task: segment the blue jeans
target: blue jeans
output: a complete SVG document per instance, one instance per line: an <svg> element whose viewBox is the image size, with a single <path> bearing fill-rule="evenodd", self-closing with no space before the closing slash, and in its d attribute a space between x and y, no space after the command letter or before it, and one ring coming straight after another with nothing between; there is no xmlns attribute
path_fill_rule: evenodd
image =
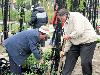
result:
<svg viewBox="0 0 100 75"><path fill-rule="evenodd" d="M10 70L13 75L22 75L21 66L17 65L9 55L10 66Z"/></svg>

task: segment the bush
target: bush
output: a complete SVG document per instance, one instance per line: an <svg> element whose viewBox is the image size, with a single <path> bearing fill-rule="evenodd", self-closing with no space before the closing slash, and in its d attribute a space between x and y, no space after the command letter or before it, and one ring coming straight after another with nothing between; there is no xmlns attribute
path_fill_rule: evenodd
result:
<svg viewBox="0 0 100 75"><path fill-rule="evenodd" d="M18 11L16 10L11 10L10 8L10 19L11 21L15 21L18 20ZM3 20L3 16L5 15L2 15L2 9L0 9L0 20Z"/></svg>
<svg viewBox="0 0 100 75"><path fill-rule="evenodd" d="M49 61L51 56L51 49L47 49L49 50L45 50L45 52L43 54L42 59L43 57L43 62L41 62L37 60L36 59L33 54L30 55L23 65L23 69L24 71L26 67L27 68L26 71L25 75L26 74L27 75L32 74L36 75L34 74L40 74L38 73L42 74L47 73L45 72L49 69L50 65Z"/></svg>
<svg viewBox="0 0 100 75"><path fill-rule="evenodd" d="M49 61L51 57L51 51L52 53L51 49L47 49L49 50L45 50L43 55L43 59L46 61L47 59Z"/></svg>
<svg viewBox="0 0 100 75"><path fill-rule="evenodd" d="M0 9L0 20L3 20L2 9Z"/></svg>
<svg viewBox="0 0 100 75"><path fill-rule="evenodd" d="M16 10L10 10L10 20L12 21L16 21L17 20L18 22L18 11Z"/></svg>
<svg viewBox="0 0 100 75"><path fill-rule="evenodd" d="M32 15L31 11L27 11L26 13L25 11L25 21L26 23L30 21L31 17L31 13Z"/></svg>

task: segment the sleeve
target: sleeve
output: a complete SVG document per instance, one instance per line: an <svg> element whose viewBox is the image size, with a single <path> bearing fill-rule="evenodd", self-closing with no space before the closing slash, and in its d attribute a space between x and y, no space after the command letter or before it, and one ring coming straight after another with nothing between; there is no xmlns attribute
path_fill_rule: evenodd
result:
<svg viewBox="0 0 100 75"><path fill-rule="evenodd" d="M57 15L56 17L57 11L55 11L54 16L52 18L52 23L54 26L57 21Z"/></svg>
<svg viewBox="0 0 100 75"><path fill-rule="evenodd" d="M36 59L39 59L37 60L41 59L42 56L40 52L37 47L37 43L34 38L35 37L31 38L33 37L30 37L29 42L29 46Z"/></svg>
<svg viewBox="0 0 100 75"><path fill-rule="evenodd" d="M36 45L36 44L33 43L35 42L30 42L30 48L36 59L38 59L38 60L42 58L42 56Z"/></svg>
<svg viewBox="0 0 100 75"><path fill-rule="evenodd" d="M41 42L40 40L41 47L45 47L45 41L43 39Z"/></svg>
<svg viewBox="0 0 100 75"><path fill-rule="evenodd" d="M38 12L34 11L33 10L32 14L30 23L33 24L36 20L37 19L36 14Z"/></svg>
<svg viewBox="0 0 100 75"><path fill-rule="evenodd" d="M71 34L70 33L71 38L77 38L81 36L82 36L83 32L84 33L85 30L84 27L85 29L83 21L81 17L76 17L78 18L74 17L73 19L73 23L74 29Z"/></svg>

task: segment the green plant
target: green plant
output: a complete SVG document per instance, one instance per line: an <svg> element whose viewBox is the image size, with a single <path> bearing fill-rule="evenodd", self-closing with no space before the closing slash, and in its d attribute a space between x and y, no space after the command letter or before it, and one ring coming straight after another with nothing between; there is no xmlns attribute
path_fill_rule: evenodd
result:
<svg viewBox="0 0 100 75"><path fill-rule="evenodd" d="M28 10L29 11L25 12L25 21L26 23L30 21L32 12Z"/></svg>
<svg viewBox="0 0 100 75"><path fill-rule="evenodd" d="M44 50L43 57L44 60L50 60L51 56L51 52L52 52L50 48L46 50Z"/></svg>
<svg viewBox="0 0 100 75"><path fill-rule="evenodd" d="M2 20L3 19L2 10L1 8L0 10L0 20Z"/></svg>
<svg viewBox="0 0 100 75"><path fill-rule="evenodd" d="M26 71L25 74L28 75L32 73L34 73L34 75L37 73L37 70L36 70L37 68L39 72L40 70L40 73L46 73L46 72L50 67L50 63L49 62L51 54L51 49L48 49L44 51L43 54L42 59L43 57L43 62L38 61L34 56L33 54L30 55L27 59L27 61L26 59L24 65L23 63L23 68L26 68L30 70L31 71ZM36 71L36 73L34 72Z"/></svg>
<svg viewBox="0 0 100 75"><path fill-rule="evenodd" d="M18 22L18 11L16 10L10 10L10 20L12 21L16 21L17 20Z"/></svg>

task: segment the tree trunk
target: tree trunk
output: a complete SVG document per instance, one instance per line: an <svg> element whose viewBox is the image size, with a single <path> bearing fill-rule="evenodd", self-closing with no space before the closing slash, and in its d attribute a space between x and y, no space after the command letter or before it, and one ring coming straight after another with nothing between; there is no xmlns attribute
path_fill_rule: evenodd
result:
<svg viewBox="0 0 100 75"><path fill-rule="evenodd" d="M5 0L4 9L4 16L3 20L4 30L4 39L7 39L8 37L8 31L7 26L8 14L8 4L9 0Z"/></svg>

